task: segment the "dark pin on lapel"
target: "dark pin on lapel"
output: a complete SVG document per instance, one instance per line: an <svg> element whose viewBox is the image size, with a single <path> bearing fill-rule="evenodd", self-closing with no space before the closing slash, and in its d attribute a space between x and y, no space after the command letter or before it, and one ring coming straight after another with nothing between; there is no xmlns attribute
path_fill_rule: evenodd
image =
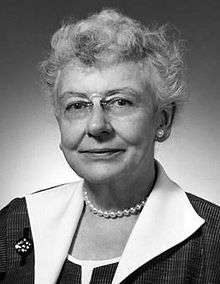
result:
<svg viewBox="0 0 220 284"><path fill-rule="evenodd" d="M29 239L29 236L30 228L24 228L23 233L23 237L16 242L15 247L16 252L21 256L21 260L20 264L21 266L25 265L26 261L26 257L30 254L33 249L33 243L31 239Z"/></svg>

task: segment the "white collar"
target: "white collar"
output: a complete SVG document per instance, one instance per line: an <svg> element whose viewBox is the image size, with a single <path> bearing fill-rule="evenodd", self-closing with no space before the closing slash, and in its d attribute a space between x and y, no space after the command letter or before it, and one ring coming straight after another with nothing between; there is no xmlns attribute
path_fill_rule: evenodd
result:
<svg viewBox="0 0 220 284"><path fill-rule="evenodd" d="M139 267L165 251L178 244L193 234L205 222L194 210L184 191L180 188L168 178L162 167L158 163L158 176L156 184L145 205L135 225L122 255L113 280L112 284L118 284ZM55 284L58 277L69 250L73 236L83 209L83 199L82 190L83 180L75 183L62 186L49 190L26 196L27 205L32 232L35 250L35 284L40 284L44 283L51 284Z"/></svg>

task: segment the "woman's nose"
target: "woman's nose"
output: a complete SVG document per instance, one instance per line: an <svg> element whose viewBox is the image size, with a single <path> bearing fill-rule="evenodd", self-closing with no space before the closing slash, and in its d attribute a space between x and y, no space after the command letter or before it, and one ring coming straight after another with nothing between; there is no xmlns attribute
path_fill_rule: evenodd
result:
<svg viewBox="0 0 220 284"><path fill-rule="evenodd" d="M87 127L87 133L89 136L100 137L108 135L112 132L112 128L110 123L104 110L100 104L92 107L94 108L91 110L91 114L88 118Z"/></svg>

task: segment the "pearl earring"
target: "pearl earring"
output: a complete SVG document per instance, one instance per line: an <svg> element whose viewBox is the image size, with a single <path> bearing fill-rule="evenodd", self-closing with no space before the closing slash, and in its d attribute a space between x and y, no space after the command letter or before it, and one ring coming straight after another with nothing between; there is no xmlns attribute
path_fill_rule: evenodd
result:
<svg viewBox="0 0 220 284"><path fill-rule="evenodd" d="M162 138L164 136L165 132L162 128L160 129L158 129L156 134L157 138Z"/></svg>

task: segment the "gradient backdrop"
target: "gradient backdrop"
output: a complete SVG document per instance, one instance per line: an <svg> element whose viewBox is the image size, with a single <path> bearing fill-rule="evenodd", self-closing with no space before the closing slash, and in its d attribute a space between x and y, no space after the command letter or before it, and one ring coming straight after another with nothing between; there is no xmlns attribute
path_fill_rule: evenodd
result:
<svg viewBox="0 0 220 284"><path fill-rule="evenodd" d="M1 0L0 25L1 32L0 57L0 92L1 96L0 107L0 130L1 140L0 155L1 159L0 170L1 189L0 194L0 207L4 206L8 201L17 196L68 181L78 179L69 168L59 150L59 134L56 123L45 102L40 88L37 67L38 62L46 55L50 37L64 17L74 15L79 18L96 11L103 7L117 7L129 15L140 19L146 23L156 22L163 23L167 22L172 23L182 32L183 37L187 40L188 82L191 99L176 124L170 140L156 147L157 156L171 177L188 191L210 200L215 203L220 204L220 193L219 188L220 178L219 174L220 170L220 98L219 94L220 88L220 0L205 1L201 0L181 1L150 0L94 1L89 0L71 1L59 0L47 1Z"/></svg>

